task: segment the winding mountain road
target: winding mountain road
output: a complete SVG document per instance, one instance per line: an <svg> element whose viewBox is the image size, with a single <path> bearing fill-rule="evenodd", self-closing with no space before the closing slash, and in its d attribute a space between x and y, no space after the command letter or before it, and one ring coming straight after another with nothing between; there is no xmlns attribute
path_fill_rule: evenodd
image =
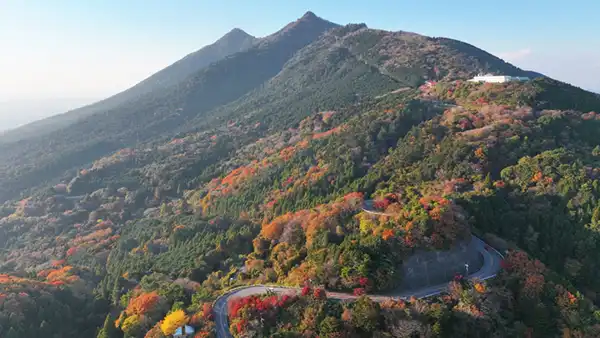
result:
<svg viewBox="0 0 600 338"><path fill-rule="evenodd" d="M243 297L258 294L263 294L270 290L276 293L281 294L289 293L292 294L299 292L300 288L292 288L261 285L238 288L231 291L218 298L215 302L213 310L215 317L217 338L231 338L232 336L229 330L227 307L229 300L236 297ZM484 280L495 277L500 268L500 263L503 258L502 254L493 248L489 246L479 238L473 235L472 238L472 244L483 257L483 264L481 268L468 276L471 279L475 279ZM373 300L379 302L392 298L408 299L413 296L417 298L425 298L437 295L445 291L449 281L442 284L424 287L416 290L404 291L399 291L384 295L371 294L367 296ZM357 297L351 294L335 292L327 292L327 297L332 299L347 300L356 299ZM371 201L365 201L363 211L373 214L380 215L387 215L381 212L373 211Z"/></svg>

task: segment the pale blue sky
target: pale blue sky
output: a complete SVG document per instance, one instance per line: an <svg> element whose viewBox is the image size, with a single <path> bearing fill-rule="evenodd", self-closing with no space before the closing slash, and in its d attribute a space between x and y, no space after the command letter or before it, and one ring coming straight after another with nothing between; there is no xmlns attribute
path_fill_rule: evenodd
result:
<svg viewBox="0 0 600 338"><path fill-rule="evenodd" d="M390 30L406 30L432 36L445 36L471 43L524 68L535 70L585 88L600 91L600 23L597 16L600 11L600 1L508 0L499 1L433 0L376 0L350 1L332 0L274 1L212 0L0 0L0 101L57 97L104 97L124 89L191 52L215 40L234 27L238 27L255 36L268 35L309 10L326 19L340 24L365 22L369 27Z"/></svg>

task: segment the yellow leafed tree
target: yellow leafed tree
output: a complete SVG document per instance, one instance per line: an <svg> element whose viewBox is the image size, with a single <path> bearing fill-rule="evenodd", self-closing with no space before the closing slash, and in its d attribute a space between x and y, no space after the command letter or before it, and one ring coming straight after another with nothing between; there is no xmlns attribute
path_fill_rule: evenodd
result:
<svg viewBox="0 0 600 338"><path fill-rule="evenodd" d="M187 316L183 310L178 310L168 314L164 319L160 326L162 331L166 336L171 335L180 327L187 324L188 320Z"/></svg>

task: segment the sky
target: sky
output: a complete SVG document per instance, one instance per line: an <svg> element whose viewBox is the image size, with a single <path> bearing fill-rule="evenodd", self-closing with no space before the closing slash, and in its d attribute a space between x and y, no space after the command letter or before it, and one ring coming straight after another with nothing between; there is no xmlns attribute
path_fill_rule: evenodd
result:
<svg viewBox="0 0 600 338"><path fill-rule="evenodd" d="M262 0L172 0L0 0L0 101L94 98L100 99L125 89L186 55L216 40L236 26L255 36L266 36L309 11L338 24L365 23L372 28L410 31L426 35L450 37L470 43L523 68L537 71L590 90L600 91L600 21L596 18L600 10L600 1L510 0L497 1L431 0L424 1L404 0L301 0L272 1Z"/></svg>

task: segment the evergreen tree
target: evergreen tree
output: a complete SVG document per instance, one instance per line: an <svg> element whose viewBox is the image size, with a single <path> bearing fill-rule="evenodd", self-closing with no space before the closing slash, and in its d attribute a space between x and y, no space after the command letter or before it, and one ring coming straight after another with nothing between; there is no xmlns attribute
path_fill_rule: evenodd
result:
<svg viewBox="0 0 600 338"><path fill-rule="evenodd" d="M115 326L114 321L115 323L115 319L110 315L112 314L108 314L106 317L104 324L102 328L99 332L97 336L97 338L117 338L121 335L119 335L119 331Z"/></svg>
<svg viewBox="0 0 600 338"><path fill-rule="evenodd" d="M483 183L483 186L486 188L491 189L492 187L492 181L489 173L488 172Z"/></svg>
<svg viewBox="0 0 600 338"><path fill-rule="evenodd" d="M111 298L113 305L116 305L120 299L120 295L121 289L119 281L119 277L116 277L114 281L112 290L111 294Z"/></svg>

